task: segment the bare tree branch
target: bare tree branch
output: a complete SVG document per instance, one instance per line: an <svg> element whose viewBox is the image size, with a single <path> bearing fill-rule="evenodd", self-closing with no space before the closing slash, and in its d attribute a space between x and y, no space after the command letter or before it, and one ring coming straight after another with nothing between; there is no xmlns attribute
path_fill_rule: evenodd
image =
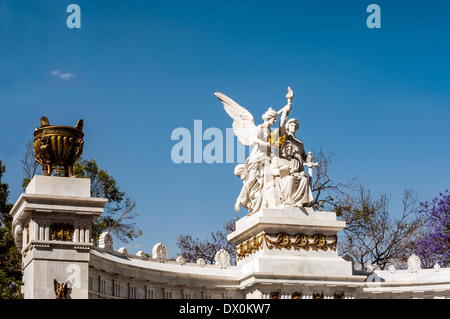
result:
<svg viewBox="0 0 450 319"><path fill-rule="evenodd" d="M21 160L23 173L24 173L22 184L23 191L24 190L25 190L29 182L30 182L34 175L39 174L43 174L42 168L39 164L35 159L33 140L29 140L27 143L25 151L23 153L23 159Z"/></svg>
<svg viewBox="0 0 450 319"><path fill-rule="evenodd" d="M403 264L413 248L413 244L424 225L424 219L417 213L418 203L417 194L409 189L405 191L402 202L403 208L400 215L393 214L390 204L390 197L385 194L381 194L378 199L374 199L369 191L360 186L356 195L348 195L339 201L338 206L347 225L343 233L343 237L338 245L342 255L347 255L357 262L358 267L363 268L370 264L377 264L382 270L390 264Z"/></svg>

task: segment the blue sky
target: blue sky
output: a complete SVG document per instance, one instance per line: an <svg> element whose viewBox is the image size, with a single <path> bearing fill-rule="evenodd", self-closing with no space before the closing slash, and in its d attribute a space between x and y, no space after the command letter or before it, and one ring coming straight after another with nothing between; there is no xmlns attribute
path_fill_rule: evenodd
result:
<svg viewBox="0 0 450 319"><path fill-rule="evenodd" d="M216 127L222 130L231 127L231 120L213 93L219 91L233 98L253 114L258 125L261 116L269 106L279 109L286 103L285 95L288 85L296 92L291 115L300 121L299 135L308 150L319 149L336 154L330 173L335 181L346 181L355 177L375 194L385 192L392 195L392 206L399 206L404 188L416 189L425 200L450 187L450 130L448 124L450 116L450 27L448 21L450 6L448 1L291 1L49 1L0 0L0 157L8 168L4 180L10 184L12 203L20 196L22 175L20 159L42 115L47 116L52 124L73 125L81 118L85 121L85 158L95 158L100 166L116 178L121 189L137 202L138 222L145 235L127 245L129 252L150 251L155 243L162 242L167 246L171 257L177 254L176 237L182 233L204 238L236 214L233 207L242 183L233 173L235 164L174 164L171 159L172 131L181 126L193 131L194 120L202 120L203 129ZM68 29L66 7L73 2L81 7L81 29ZM368 29L366 7L373 2L381 7L381 29ZM116 243L116 249L125 244Z"/></svg>

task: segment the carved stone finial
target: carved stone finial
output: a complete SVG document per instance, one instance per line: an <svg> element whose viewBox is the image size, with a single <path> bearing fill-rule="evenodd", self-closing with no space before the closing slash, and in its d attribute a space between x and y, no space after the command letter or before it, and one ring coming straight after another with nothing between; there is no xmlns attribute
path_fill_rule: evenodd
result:
<svg viewBox="0 0 450 319"><path fill-rule="evenodd" d="M153 259L156 259L157 262L163 263L167 261L167 250L165 246L161 243L159 243L154 246L152 251Z"/></svg>
<svg viewBox="0 0 450 319"><path fill-rule="evenodd" d="M435 263L434 267L433 265L433 268L435 272L439 272L440 270L440 265L438 263Z"/></svg>
<svg viewBox="0 0 450 319"><path fill-rule="evenodd" d="M226 268L230 266L230 257L229 252L224 249L222 249L216 253L215 256L215 264L221 268Z"/></svg>
<svg viewBox="0 0 450 319"><path fill-rule="evenodd" d="M390 274L394 274L396 270L395 266L394 265L390 265L388 268Z"/></svg>
<svg viewBox="0 0 450 319"><path fill-rule="evenodd" d="M113 241L112 237L109 232L103 232L100 236L99 240L99 244L98 246L103 249L107 252L113 252Z"/></svg>
<svg viewBox="0 0 450 319"><path fill-rule="evenodd" d="M197 264L201 267L205 267L206 265L206 263L204 259L202 258L201 258L197 260Z"/></svg>
<svg viewBox="0 0 450 319"><path fill-rule="evenodd" d="M408 271L412 273L417 273L421 268L421 261L419 257L414 254L408 258L407 263L408 267Z"/></svg>
<svg viewBox="0 0 450 319"><path fill-rule="evenodd" d="M136 254L136 256L140 257L142 260L146 260L147 259L147 255L143 252L145 251L138 251Z"/></svg>
<svg viewBox="0 0 450 319"><path fill-rule="evenodd" d="M181 265L187 264L186 263L185 259L181 256L179 256L178 258L177 256L176 262Z"/></svg>

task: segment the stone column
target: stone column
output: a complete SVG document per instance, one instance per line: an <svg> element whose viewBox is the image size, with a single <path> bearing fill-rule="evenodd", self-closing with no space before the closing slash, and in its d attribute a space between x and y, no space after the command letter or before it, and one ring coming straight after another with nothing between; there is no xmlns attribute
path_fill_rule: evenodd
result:
<svg viewBox="0 0 450 319"><path fill-rule="evenodd" d="M22 230L14 232L16 244L23 254L23 278L24 284L23 291L25 299L55 299L54 281L67 285L67 291L65 297L69 299L88 298L88 277L90 250L93 245L91 231L86 231L82 237L75 230L76 225L85 225L87 230L91 228L93 223L102 213L107 200L90 197L90 179L49 176L35 176L30 183L25 192L19 198L11 210L13 218L13 230Z"/></svg>

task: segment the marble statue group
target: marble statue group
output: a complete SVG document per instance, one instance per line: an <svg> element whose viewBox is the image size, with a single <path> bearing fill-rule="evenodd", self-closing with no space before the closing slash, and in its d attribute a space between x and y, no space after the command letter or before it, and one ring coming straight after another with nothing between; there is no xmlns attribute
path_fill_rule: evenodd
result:
<svg viewBox="0 0 450 319"><path fill-rule="evenodd" d="M233 120L233 131L241 143L248 146L254 146L250 154L243 164L238 164L234 171L235 175L242 179L243 185L235 205L235 210L239 211L241 206L245 208L252 214L264 208L277 208L285 206L308 207L314 202L311 186L311 177L305 173L304 167L308 166L311 172L312 166L318 164L312 162L311 153L306 154L302 141L296 135L296 131L300 128L297 120L293 118L288 119L289 114L292 109L293 91L288 87L287 104L277 112L271 107L262 115L263 124L255 125L254 118L249 111L224 94L218 92L214 93L223 104L226 111ZM272 132L271 128L279 118L279 128Z"/></svg>

